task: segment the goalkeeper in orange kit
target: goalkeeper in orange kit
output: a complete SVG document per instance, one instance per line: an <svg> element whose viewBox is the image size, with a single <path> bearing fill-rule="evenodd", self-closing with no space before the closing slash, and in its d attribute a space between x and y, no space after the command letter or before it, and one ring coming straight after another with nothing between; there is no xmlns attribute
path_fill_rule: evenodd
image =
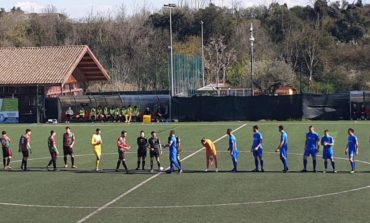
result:
<svg viewBox="0 0 370 223"><path fill-rule="evenodd" d="M209 168L210 164L210 162L214 161L215 169L216 172L218 172L218 168L217 153L216 147L215 145L210 139L202 138L201 140L201 144L205 147L206 151L206 162L207 168L206 166L205 172L207 172Z"/></svg>

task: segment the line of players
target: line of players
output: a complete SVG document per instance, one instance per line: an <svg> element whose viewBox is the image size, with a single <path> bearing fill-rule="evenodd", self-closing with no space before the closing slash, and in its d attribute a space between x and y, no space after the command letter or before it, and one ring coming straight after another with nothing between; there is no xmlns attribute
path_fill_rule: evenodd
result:
<svg viewBox="0 0 370 223"><path fill-rule="evenodd" d="M163 170L159 158L162 153L162 147L169 147L170 169L170 173L174 172L174 168L175 166L180 174L182 171L180 157L181 148L180 147L180 139L175 134L175 130L171 130L169 136L167 145L162 145L155 131L151 132L152 138L146 139L143 131L140 132L140 135L137 139L138 150L137 153L137 171L142 163L142 170L145 170L145 160L148 148L150 152L151 172L154 172L153 168L154 158L157 163L159 172ZM75 164L74 147L76 139L74 134L67 125L63 138L64 168L68 168L67 159L70 156L72 168L78 168ZM31 145L31 129L26 129L25 134L21 135L19 142L19 148L18 152L22 153L21 169L25 171L29 170L27 167L29 155L32 154ZM121 163L127 174L128 170L125 160L125 152L129 151L132 147L127 144L127 132L122 130L121 134L117 140L118 156L116 170L118 173ZM46 168L49 170L57 171L56 163L59 152L56 145L56 132L52 129L47 141L51 158ZM3 131L0 140L2 145L4 170L11 170L10 161L12 154L11 145L12 141L7 135L6 131ZM95 171L100 171L99 167L102 153L102 147L101 129L98 128L92 137L91 142L96 159ZM49 169L52 164L53 169Z"/></svg>
<svg viewBox="0 0 370 223"><path fill-rule="evenodd" d="M159 158L162 153L162 148L169 147L169 153L170 166L169 173L173 173L175 166L180 174L182 170L180 159L181 146L180 138L176 136L175 130L171 130L166 145L162 145L155 130L151 132L151 138L147 139L143 130L137 140L137 165L136 170L140 169L145 170L145 159L147 155L147 149L150 153L150 171L153 172L154 158L157 163L158 171L163 171ZM303 168L302 172L307 172L307 159L311 155L313 163L313 172L317 172L317 154L319 153L320 143L323 147L324 173L328 171L328 161L330 159L333 173L337 172L335 167L334 152L334 138L330 135L328 129L324 130L324 136L320 139L319 134L316 133L313 126L309 126L305 141L303 159ZM252 127L253 133L253 140L251 148L255 163L255 168L252 172L264 172L263 149L263 137L257 125ZM74 152L75 136L71 131L70 127L66 127L66 131L63 135L63 144L64 168L68 168L67 159L68 154L71 158L72 168L77 168L74 162ZM345 152L348 157L351 167L350 173L354 173L356 168L354 157L359 154L359 147L358 140L354 133L354 129L348 128L348 140ZM27 172L27 161L29 156L32 152L30 143L31 141L31 130L27 128L25 134L20 137L18 151L22 153L21 169ZM276 150L279 154L283 165L283 172L288 173L288 136L281 124L278 128L280 135L280 141ZM117 141L118 157L116 169L118 173L121 163L127 174L128 170L124 154L132 148L127 143L127 131L122 131ZM202 138L200 143L204 146L206 153L206 173L211 165L209 164L214 162L216 172L218 172L217 150L215 145L210 139ZM226 133L229 138L229 144L228 151L233 164L232 172L238 172L238 150L235 135L234 137L232 129L227 129ZM12 156L11 141L4 130L0 139L3 152L3 164L5 170L10 170L10 160ZM101 131L98 127L92 137L91 142L96 159L95 171L100 171L99 167L101 158L101 146L102 144ZM56 162L59 152L56 146L56 132L52 130L48 139L48 146L51 158L47 166L48 171L51 165L53 165L53 171L57 170L56 166Z"/></svg>
<svg viewBox="0 0 370 223"><path fill-rule="evenodd" d="M331 160L332 172L337 173L335 166L334 153L334 138L329 134L329 130L324 130L324 136L320 139L319 134L315 131L313 126L309 126L304 146L303 161L303 170L300 172L307 172L307 160L310 155L312 157L313 165L313 172L317 172L316 165L317 167L317 155L322 144L323 148L323 153L322 157L324 160L324 173L328 172L328 160ZM255 164L255 168L252 172L258 172L260 167L260 171L264 173L263 148L263 137L257 125L252 127L253 133L253 142L251 148L251 152L253 153ZM354 173L356 168L355 156L359 154L359 145L358 140L354 133L354 129L350 128L348 130L348 139L345 151L345 153L348 157L351 167L350 174ZM279 154L280 159L283 165L283 172L286 173L289 171L288 162L288 135L284 130L284 126L280 125L278 129L280 133L280 141L276 150ZM233 168L232 172L237 172L237 164L238 154L235 137L232 133L232 129L228 129L227 133L229 136L229 149L234 168Z"/></svg>

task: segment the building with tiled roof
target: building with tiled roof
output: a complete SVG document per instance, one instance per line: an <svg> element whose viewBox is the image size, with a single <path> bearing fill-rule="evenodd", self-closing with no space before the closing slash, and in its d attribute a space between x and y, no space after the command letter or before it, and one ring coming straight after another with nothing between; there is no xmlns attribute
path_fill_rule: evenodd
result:
<svg viewBox="0 0 370 223"><path fill-rule="evenodd" d="M87 82L94 81L106 81L110 79L109 75L89 48L88 46L53 46L51 47L37 47L15 48L0 48L0 86L41 86L52 87L56 86L66 88L60 93L67 94L70 89L69 86L78 83L82 86L73 86L81 89L77 89L82 91L84 86Z"/></svg>
<svg viewBox="0 0 370 223"><path fill-rule="evenodd" d="M34 110L41 106L45 98L56 97L63 95L83 95L87 86L87 82L100 81L106 81L110 79L110 76L88 46L83 45L79 46L57 46L35 47L13 48L0 48L0 98L15 97L19 99L20 103L20 112L30 113Z"/></svg>

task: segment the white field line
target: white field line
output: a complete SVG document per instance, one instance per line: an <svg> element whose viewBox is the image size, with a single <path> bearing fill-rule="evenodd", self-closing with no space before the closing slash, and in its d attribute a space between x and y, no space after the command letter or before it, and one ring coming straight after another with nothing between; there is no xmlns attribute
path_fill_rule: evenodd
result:
<svg viewBox="0 0 370 223"><path fill-rule="evenodd" d="M154 206L122 207L106 207L106 209L166 209L189 208L203 208L214 207L233 206L250 205L255 204L259 204L276 203L293 201L313 199L339 195L369 189L370 185L366 186L337 192L323 194L308 196L292 198L262 201L240 202L227 203L207 204L183 205L159 206ZM46 205L36 205L28 204L6 203L0 203L0 205L9 206L27 207L44 208L54 208L77 209L96 209L100 207L78 206L68 206Z"/></svg>
<svg viewBox="0 0 370 223"><path fill-rule="evenodd" d="M81 219L77 221L77 223L81 223L84 222L93 216L97 214L111 205L129 194L147 183L161 175L164 172L160 172L156 174L147 179L133 187L127 191L121 194L112 200L108 202L89 214ZM202 148L183 158L181 161L184 161L192 157L203 150L204 150L204 147L202 147ZM233 130L236 131L237 131L246 126L248 124L244 124ZM224 135L214 141L215 142L217 142L221 140L227 136L228 135ZM167 167L166 170L168 169Z"/></svg>
<svg viewBox="0 0 370 223"><path fill-rule="evenodd" d="M279 199L267 201L255 201L247 202L229 203L209 204L189 205L185 205L163 206L155 206L129 207L110 207L110 209L163 209L184 208L190 208L211 207L232 206L249 205L254 204L258 204L275 203L292 201L313 199L325 197L339 195L343 194L362 190L370 188L370 185L362 187L348 190L337 192L329 193L318 195L309 196L292 198L283 199Z"/></svg>
<svg viewBox="0 0 370 223"><path fill-rule="evenodd" d="M230 206L236 206L256 204L276 203L283 202L302 200L306 200L326 197L344 194L346 193L355 192L363 190L370 188L370 185L366 186L342 191L317 195L308 196L292 198L280 199L264 201L258 201L231 203L206 204L184 205L159 206L154 206L120 207L106 207L106 209L164 209L187 208L200 208ZM86 206L76 206L54 205L44 205L30 204L10 203L0 202L0 205L5 206L29 207L38 208L53 208L76 209L97 209L100 207ZM358 160L358 162L370 165L370 163L365 161ZM301 155L303 154L297 153L288 153L291 155ZM348 158L337 157L337 159L346 160ZM276 152L265 152L268 153L273 154ZM90 155L89 153L85 155ZM248 151L243 151L246 152Z"/></svg>

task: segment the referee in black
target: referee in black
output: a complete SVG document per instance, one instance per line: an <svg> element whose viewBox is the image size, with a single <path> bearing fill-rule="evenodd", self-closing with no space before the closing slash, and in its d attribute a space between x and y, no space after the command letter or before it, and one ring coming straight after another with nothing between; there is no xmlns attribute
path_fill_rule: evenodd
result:
<svg viewBox="0 0 370 223"><path fill-rule="evenodd" d="M161 171L161 165L159 159L161 152L161 145L160 140L158 137L156 132L154 131L152 131L151 134L151 138L149 138L150 154L150 165L151 167L150 172L153 172L153 165L154 157L156 161L158 166L158 171Z"/></svg>

